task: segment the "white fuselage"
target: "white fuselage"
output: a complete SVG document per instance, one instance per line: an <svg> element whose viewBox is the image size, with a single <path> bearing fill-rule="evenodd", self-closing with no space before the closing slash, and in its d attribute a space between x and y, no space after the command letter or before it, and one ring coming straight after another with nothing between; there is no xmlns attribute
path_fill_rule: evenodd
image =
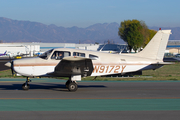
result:
<svg viewBox="0 0 180 120"><path fill-rule="evenodd" d="M21 75L26 76L47 76L49 72L50 73L54 72L56 66L61 60L50 59L54 51L56 50L63 51L67 51L71 53L71 56L73 56L73 52L76 51L76 52L85 53L85 58L89 58L90 55L93 55L97 57L98 58L92 59L92 61L94 69L91 75L92 76L100 76L113 74L117 74L131 72L142 70L151 69L155 69L159 67L160 66L150 65L158 62L155 60L147 59L139 57L136 57L132 55L126 55L114 54L98 52L91 51L79 50L74 49L60 48L62 49L57 49L53 50L51 54L47 57L49 58L43 59L38 57L34 58L30 58L17 60L14 60L14 71Z"/></svg>

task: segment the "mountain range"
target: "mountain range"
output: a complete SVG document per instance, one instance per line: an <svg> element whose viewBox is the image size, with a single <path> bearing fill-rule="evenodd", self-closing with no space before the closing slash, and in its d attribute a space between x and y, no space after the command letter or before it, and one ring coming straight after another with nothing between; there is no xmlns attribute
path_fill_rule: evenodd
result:
<svg viewBox="0 0 180 120"><path fill-rule="evenodd" d="M75 26L73 27L67 28L63 27L59 27L53 24L49 25L42 24L42 23L27 21L22 21L14 20L2 17L0 17L0 40L4 42L37 42L58 43L95 43L95 42L99 43L103 43L108 41L108 40L112 41L116 43L125 43L119 38L118 33L119 24L115 22L111 23L102 23L104 24L98 23L85 28L80 28ZM163 28L162 26L162 29L172 29L172 33L174 33L170 36L170 40L180 40L180 27L168 28ZM158 29L159 27L149 27L149 29L159 30Z"/></svg>

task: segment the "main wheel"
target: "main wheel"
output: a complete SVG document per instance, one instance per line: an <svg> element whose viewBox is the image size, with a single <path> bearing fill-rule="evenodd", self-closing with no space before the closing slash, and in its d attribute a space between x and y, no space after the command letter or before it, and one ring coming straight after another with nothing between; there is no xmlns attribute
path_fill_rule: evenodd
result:
<svg viewBox="0 0 180 120"><path fill-rule="evenodd" d="M77 84L74 82L70 82L68 86L68 90L73 92L77 90L78 88Z"/></svg>
<svg viewBox="0 0 180 120"><path fill-rule="evenodd" d="M24 90L28 90L30 87L28 83L26 86L25 82L22 86L23 91Z"/></svg>

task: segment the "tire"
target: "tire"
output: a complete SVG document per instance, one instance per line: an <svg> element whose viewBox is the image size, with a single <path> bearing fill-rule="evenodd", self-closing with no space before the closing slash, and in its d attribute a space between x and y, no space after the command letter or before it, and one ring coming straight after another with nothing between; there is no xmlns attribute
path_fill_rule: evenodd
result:
<svg viewBox="0 0 180 120"><path fill-rule="evenodd" d="M26 86L25 82L22 86L22 89L25 90L29 90L30 87L28 83Z"/></svg>
<svg viewBox="0 0 180 120"><path fill-rule="evenodd" d="M71 82L70 84L69 82L68 89L69 91L74 92L78 89L78 87L76 83L75 82Z"/></svg>
<svg viewBox="0 0 180 120"><path fill-rule="evenodd" d="M68 80L65 85L66 85L66 88L68 88L68 87L71 82L72 81Z"/></svg>

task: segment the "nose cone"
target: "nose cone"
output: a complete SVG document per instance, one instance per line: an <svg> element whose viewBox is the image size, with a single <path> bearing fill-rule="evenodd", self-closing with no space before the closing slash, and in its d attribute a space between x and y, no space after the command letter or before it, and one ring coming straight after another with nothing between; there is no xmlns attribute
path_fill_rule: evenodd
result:
<svg viewBox="0 0 180 120"><path fill-rule="evenodd" d="M5 66L10 67L11 67L11 63L9 62L8 61L5 65Z"/></svg>

